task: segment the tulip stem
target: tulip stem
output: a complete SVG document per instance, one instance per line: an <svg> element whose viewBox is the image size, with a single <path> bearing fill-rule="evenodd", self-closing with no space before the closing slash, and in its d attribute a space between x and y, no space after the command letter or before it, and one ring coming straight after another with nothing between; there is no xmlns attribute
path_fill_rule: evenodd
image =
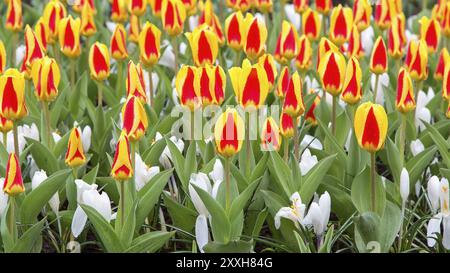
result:
<svg viewBox="0 0 450 273"><path fill-rule="evenodd" d="M11 51L11 67L14 68L16 64L16 49L15 45L19 44L18 43L18 37L19 37L17 32L13 32L12 39L12 46L13 44Z"/></svg>
<svg viewBox="0 0 450 273"><path fill-rule="evenodd" d="M397 252L400 253L401 251L402 246L403 228L403 221L405 213L405 209L406 203L404 202L402 202L401 212L400 225L399 235L398 242L398 247Z"/></svg>
<svg viewBox="0 0 450 273"><path fill-rule="evenodd" d="M194 143L195 137L195 110L194 110L190 112L192 113L191 114L190 127L191 125L190 132L190 144L192 145L193 141Z"/></svg>
<svg viewBox="0 0 450 273"><path fill-rule="evenodd" d="M154 103L153 85L152 72L152 67L150 67L148 68L149 80L149 89L150 99L149 97L150 101L150 106L153 107Z"/></svg>
<svg viewBox="0 0 450 273"><path fill-rule="evenodd" d="M51 141L52 139L51 130L50 117L49 106L47 102L42 101L42 108L44 113L44 119L46 124L47 142L48 148L50 149L53 147L51 147L53 142Z"/></svg>
<svg viewBox="0 0 450 273"><path fill-rule="evenodd" d="M14 241L16 237L15 234L15 198L14 196L10 196L9 198L10 202L9 221L8 220L10 234L11 234L13 239Z"/></svg>
<svg viewBox="0 0 450 273"><path fill-rule="evenodd" d="M332 133L335 137L336 135L336 116L337 100L337 96L333 96L332 109Z"/></svg>
<svg viewBox="0 0 450 273"><path fill-rule="evenodd" d="M230 184L231 180L230 167L230 158L228 157L226 158L225 159L225 167L226 191L226 210L227 212L230 207Z"/></svg>
<svg viewBox="0 0 450 273"><path fill-rule="evenodd" d="M17 123L15 120L13 123L13 130L14 144L14 148L16 156L19 158L20 155L19 154L18 137Z"/></svg>
<svg viewBox="0 0 450 273"><path fill-rule="evenodd" d="M327 18L323 13L322 16L322 30L323 36L326 36L326 18Z"/></svg>
<svg viewBox="0 0 450 273"><path fill-rule="evenodd" d="M284 152L283 157L284 155L284 160L287 164L288 162L289 156L288 152L289 154L289 138L285 137L284 138Z"/></svg>
<svg viewBox="0 0 450 273"><path fill-rule="evenodd" d="M122 95L122 90L123 68L123 61L118 61L117 65L117 76L116 87L116 91L120 98Z"/></svg>
<svg viewBox="0 0 450 273"><path fill-rule="evenodd" d="M375 212L376 210L376 182L375 178L376 174L376 164L375 159L376 161L375 152L372 152L371 155L371 211Z"/></svg>
<svg viewBox="0 0 450 273"><path fill-rule="evenodd" d="M294 117L294 150L294 156L297 162L299 159L299 135L297 123L297 117Z"/></svg>
<svg viewBox="0 0 450 273"><path fill-rule="evenodd" d="M98 81L97 80L98 96L98 106L101 107L102 107L103 96L102 93L102 83Z"/></svg>
<svg viewBox="0 0 450 273"><path fill-rule="evenodd" d="M246 157L247 161L246 164L246 168L245 172L247 177L251 176L250 175L251 169L250 161L251 162L250 158L251 156L251 151L250 132L250 113L246 112L245 114L246 120L245 136L246 148Z"/></svg>
<svg viewBox="0 0 450 273"><path fill-rule="evenodd" d="M7 132L3 132L3 144L5 148L6 151L7 149Z"/></svg>
<svg viewBox="0 0 450 273"><path fill-rule="evenodd" d="M136 192L135 179L136 175L135 164L136 143L135 141L131 141L130 144L132 169L133 169L133 178L130 184L131 188L131 190L130 190L134 200L136 196Z"/></svg>
<svg viewBox="0 0 450 273"><path fill-rule="evenodd" d="M235 67L239 67L240 66L240 62L241 56L240 51L235 51L235 55L234 64Z"/></svg>
<svg viewBox="0 0 450 273"><path fill-rule="evenodd" d="M72 91L73 92L75 92L75 77L76 71L75 72L76 67L75 69L76 64L75 63L75 59L70 59L70 64L71 76L70 80Z"/></svg>
<svg viewBox="0 0 450 273"><path fill-rule="evenodd" d="M400 142L400 150L399 148L400 156L400 163L403 168L404 164L405 151L406 133L406 114L401 114L401 123Z"/></svg>
<svg viewBox="0 0 450 273"><path fill-rule="evenodd" d="M378 88L379 78L379 74L376 74L375 81L374 89L373 94L373 102L376 103Z"/></svg>
<svg viewBox="0 0 450 273"><path fill-rule="evenodd" d="M120 202L119 206L120 214L120 219L121 227L125 226L124 225L125 213L125 198L124 181L121 181L119 182L120 186Z"/></svg>
<svg viewBox="0 0 450 273"><path fill-rule="evenodd" d="M175 77L178 73L178 68L179 70L178 63L178 43L175 35L172 39L172 44L174 55L175 71Z"/></svg>

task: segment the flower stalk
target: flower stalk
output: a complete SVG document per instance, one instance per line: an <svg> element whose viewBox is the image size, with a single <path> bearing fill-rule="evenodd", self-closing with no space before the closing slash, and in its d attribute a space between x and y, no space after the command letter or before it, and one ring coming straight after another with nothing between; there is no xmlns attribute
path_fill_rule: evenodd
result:
<svg viewBox="0 0 450 273"><path fill-rule="evenodd" d="M14 144L14 148L15 154L18 156L16 157L20 157L19 153L19 149L18 134L17 122L14 122L13 125L13 132Z"/></svg>
<svg viewBox="0 0 450 273"><path fill-rule="evenodd" d="M371 207L371 211L375 212L376 210L376 161L375 152L372 152L371 155Z"/></svg>

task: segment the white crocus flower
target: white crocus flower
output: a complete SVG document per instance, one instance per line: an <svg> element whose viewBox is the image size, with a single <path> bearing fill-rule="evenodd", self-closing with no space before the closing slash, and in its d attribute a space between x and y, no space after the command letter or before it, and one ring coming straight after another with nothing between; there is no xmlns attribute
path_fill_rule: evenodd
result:
<svg viewBox="0 0 450 273"><path fill-rule="evenodd" d="M430 88L427 93L426 93L421 90L418 92L416 105L415 114L415 122L417 130L423 131L426 127L425 128L424 121L430 124L431 120L431 113L429 109L428 110L427 105L434 96L434 91Z"/></svg>
<svg viewBox="0 0 450 273"><path fill-rule="evenodd" d="M107 21L106 24L107 29L109 30L111 34L115 31L117 24L117 23L111 21Z"/></svg>
<svg viewBox="0 0 450 273"><path fill-rule="evenodd" d="M307 147L301 156L300 162L299 165L301 172L302 175L306 175L318 162L317 158L315 155L311 155L311 153L309 149Z"/></svg>
<svg viewBox="0 0 450 273"><path fill-rule="evenodd" d="M4 213L6 208L8 204L8 194L7 194L2 190L0 190L0 217L2 217L3 213ZM4 183L5 178L0 178L0 184L3 185Z"/></svg>
<svg viewBox="0 0 450 273"><path fill-rule="evenodd" d="M25 56L26 50L26 49L25 45L20 45L20 46L16 48L16 57L15 64L18 64L22 62Z"/></svg>
<svg viewBox="0 0 450 273"><path fill-rule="evenodd" d="M212 194L213 198L216 198L220 186L224 180L224 168L220 159L216 159L213 169L209 174L209 176L214 183L211 194Z"/></svg>
<svg viewBox="0 0 450 273"><path fill-rule="evenodd" d="M383 105L384 103L384 87L390 86L389 85L389 78L387 73L382 73L384 74L379 75L379 79L377 87L377 95L376 102L379 104ZM376 79L376 75L372 73L371 78L371 90L374 90L375 88Z"/></svg>
<svg viewBox="0 0 450 273"><path fill-rule="evenodd" d="M166 146L161 155L159 160L162 166L166 169L171 168L172 164L171 162L172 158L169 148ZM178 139L177 137L173 136L169 138L176 146L180 152L183 151L184 147L184 143L182 139ZM155 137L155 141L157 141L163 138L161 134L158 131Z"/></svg>
<svg viewBox="0 0 450 273"><path fill-rule="evenodd" d="M301 18L299 14L296 11L295 13L294 5L292 4L286 4L284 8L285 8L285 13L288 20L294 25L295 29L299 29L300 27L301 22Z"/></svg>
<svg viewBox="0 0 450 273"><path fill-rule="evenodd" d="M421 197L420 196L421 190L421 187L422 189L420 181L417 181L415 184L415 193L417 198Z"/></svg>
<svg viewBox="0 0 450 273"><path fill-rule="evenodd" d="M374 31L371 25L367 29L362 32L361 33L361 43L365 53L366 53L366 55L371 53L372 51L373 46L374 42Z"/></svg>
<svg viewBox="0 0 450 273"><path fill-rule="evenodd" d="M331 198L328 192L326 192L320 196L318 202L312 202L310 206L307 214L304 221L304 225L313 225L314 233L320 238L325 231L326 231L330 215L331 207Z"/></svg>
<svg viewBox="0 0 450 273"><path fill-rule="evenodd" d="M420 140L421 139L417 139L412 141L411 140L410 148L412 155L415 156L419 154L425 150L425 148L423 144Z"/></svg>
<svg viewBox="0 0 450 273"><path fill-rule="evenodd" d="M409 174L405 167L403 168L401 172L400 179L400 193L402 200L403 204L405 204L407 202L410 191L410 183Z"/></svg>
<svg viewBox="0 0 450 273"><path fill-rule="evenodd" d="M165 66L173 70L175 70L175 55L174 55L172 47L169 41L167 40L163 40L161 46L163 53L158 63L160 65ZM167 47L164 49L162 48Z"/></svg>
<svg viewBox="0 0 450 273"><path fill-rule="evenodd" d="M160 170L158 166L152 167L147 166L138 153L135 153L135 176L136 190L138 191L142 189L150 180L153 177L160 172Z"/></svg>
<svg viewBox="0 0 450 273"><path fill-rule="evenodd" d="M45 171L41 170L42 171L38 171L34 172L31 183L32 187L32 190L36 189L41 183L45 181L48 177ZM60 202L58 192L57 192L50 198L49 203L50 207L55 214L58 215Z"/></svg>
<svg viewBox="0 0 450 273"><path fill-rule="evenodd" d="M316 138L310 135L305 135L302 140L300 144L301 147L304 148L310 148L318 150L323 150L323 146L319 139Z"/></svg>
<svg viewBox="0 0 450 273"><path fill-rule="evenodd" d="M428 196L430 203L432 212L435 214L439 207L440 182L437 176L432 176L429 180L427 184L427 190Z"/></svg>
<svg viewBox="0 0 450 273"><path fill-rule="evenodd" d="M91 140L92 130L90 126L85 126L81 132L81 137L83 148L83 149L85 153L89 151L91 144Z"/></svg>
<svg viewBox="0 0 450 273"><path fill-rule="evenodd" d="M442 243L444 247L448 250L450 249L450 220L449 197L449 184L447 179L443 178L440 182L439 189L440 212L435 215L430 220L427 226L427 243L429 247L434 247L436 242L437 237L436 234L441 234L441 222L443 227L442 234Z"/></svg>
<svg viewBox="0 0 450 273"><path fill-rule="evenodd" d="M150 98L150 76L148 72L149 71L144 71L145 90L147 97ZM158 74L156 72L152 72L152 80L153 86L152 91L155 96L158 89L159 79L159 78Z"/></svg>
<svg viewBox="0 0 450 273"><path fill-rule="evenodd" d="M55 144L59 142L61 139L62 138L58 133L54 132L52 134L53 139Z"/></svg>
<svg viewBox="0 0 450 273"><path fill-rule="evenodd" d="M204 252L203 248L209 241L209 233L207 220L207 216L202 214L201 214L196 218L195 231L196 241L199 248L202 253Z"/></svg>
<svg viewBox="0 0 450 273"><path fill-rule="evenodd" d="M299 225L303 225L304 218L306 207L306 205L302 203L301 197L300 196L298 192L295 192L290 198L291 203L292 201L292 206L290 207L282 207L276 214L274 219L274 223L276 228L279 229L281 224L281 218L284 218L289 219L294 222L294 224L298 227Z"/></svg>
<svg viewBox="0 0 450 273"><path fill-rule="evenodd" d="M305 89L309 90L312 89L316 90L321 89L321 85L318 82L313 76L312 80L309 76L305 76L305 83L307 88Z"/></svg>
<svg viewBox="0 0 450 273"><path fill-rule="evenodd" d="M34 123L30 125L31 126L24 124L26 125L18 126L17 130L18 134L18 142L19 152L21 153L25 147L26 143L26 138L29 138L34 140L39 141L39 131L36 125ZM13 133L14 132L10 131L7 134L7 145L6 149L8 153L10 153L14 152L14 138ZM3 138L1 138L2 144L3 142Z"/></svg>

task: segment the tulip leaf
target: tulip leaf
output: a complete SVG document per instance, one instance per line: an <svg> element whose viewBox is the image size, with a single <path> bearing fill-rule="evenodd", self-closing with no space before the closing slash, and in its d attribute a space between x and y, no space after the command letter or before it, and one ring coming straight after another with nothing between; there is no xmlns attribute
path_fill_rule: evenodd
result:
<svg viewBox="0 0 450 273"><path fill-rule="evenodd" d="M152 166L160 165L159 164L159 159L166 146L166 143L164 139L161 139L152 144L147 153L143 155L143 159L146 164Z"/></svg>
<svg viewBox="0 0 450 273"><path fill-rule="evenodd" d="M124 249L122 243L117 235L114 231L113 227L93 208L89 206L85 205L80 205L88 217L94 228L98 237L99 237L106 251L112 253L121 253Z"/></svg>
<svg viewBox="0 0 450 273"><path fill-rule="evenodd" d="M8 202L8 203L2 215L1 214L0 231L2 239L2 244L4 252L8 253L9 252L13 249L14 245L15 238L14 238L9 230L7 225L9 214L11 202Z"/></svg>
<svg viewBox="0 0 450 273"><path fill-rule="evenodd" d="M164 203L172 219L175 226L187 232L191 232L194 227L198 213L192 209L185 206L176 201L166 192L164 195Z"/></svg>
<svg viewBox="0 0 450 273"><path fill-rule="evenodd" d="M169 138L165 137L167 146L169 149L171 156L171 160L175 169L176 172L182 184L184 190L187 191L188 181L189 183L189 177L186 176L186 173L184 168L185 166L185 160L178 148Z"/></svg>
<svg viewBox="0 0 450 273"><path fill-rule="evenodd" d="M61 138L55 145L53 149L53 154L54 154L56 158L58 158L62 155L63 155L66 150L68 145L68 141L70 136L70 131L68 131L65 135L61 137Z"/></svg>
<svg viewBox="0 0 450 273"><path fill-rule="evenodd" d="M292 174L289 167L280 156L277 152L270 152L270 157L271 159L269 163L269 168L270 172L275 179L281 187L281 188L287 196L291 196L292 193L295 192L293 179Z"/></svg>
<svg viewBox="0 0 450 273"><path fill-rule="evenodd" d="M356 176L352 184L351 192L351 196L353 203L357 209L361 213L371 211L371 202L372 198L371 183L371 179L370 168L365 168L361 173ZM384 212L386 204L386 192L380 177L377 173L375 176L375 203L375 212L380 216L382 216Z"/></svg>
<svg viewBox="0 0 450 273"><path fill-rule="evenodd" d="M97 175L99 167L98 163L97 165L86 174L82 177L82 180L87 183L89 184L93 184L95 182Z"/></svg>
<svg viewBox="0 0 450 273"><path fill-rule="evenodd" d="M155 232L150 232L140 236L133 240L130 247L124 251L127 253L153 253L159 250L176 232L153 231Z"/></svg>
<svg viewBox="0 0 450 273"><path fill-rule="evenodd" d="M21 210L21 219L22 223L26 224L30 224L35 222L38 215L45 206L49 201L53 195L63 188L67 180L70 175L70 170L66 169L57 172L50 176L37 187L28 194L27 194L22 203Z"/></svg>
<svg viewBox="0 0 450 273"><path fill-rule="evenodd" d="M413 189L414 185L414 181L418 181L421 177L424 170L428 167L430 163L433 159L437 150L437 147L433 146L426 149L408 161L405 166L408 171L411 183L410 184L411 189Z"/></svg>
<svg viewBox="0 0 450 273"><path fill-rule="evenodd" d="M241 213L244 208L249 201L251 200L254 195L256 189L259 185L261 180L257 180L249 185L238 197L234 199L232 203L228 214L230 219L232 221L238 217L239 213Z"/></svg>
<svg viewBox="0 0 450 273"><path fill-rule="evenodd" d="M32 147L30 149L31 154L36 163L37 166L41 169L45 170L48 174L52 174L56 172L59 168L58 167L58 161L51 151L45 146L38 141L35 140L30 138L26 138L27 142L32 144Z"/></svg>
<svg viewBox="0 0 450 273"><path fill-rule="evenodd" d="M196 173L197 169L196 148L197 146L195 141L192 141L189 146L186 155L185 164L184 168L185 172L185 177L189 178L190 177L192 173Z"/></svg>
<svg viewBox="0 0 450 273"><path fill-rule="evenodd" d="M213 241L214 242L210 242L203 247L204 252L207 253L252 253L253 251L253 241L247 241L240 240L236 241L231 241L226 244L221 243Z"/></svg>
<svg viewBox="0 0 450 273"><path fill-rule="evenodd" d="M331 134L330 130L321 122L323 121L318 120L318 123L322 130L325 134L325 138L328 139L329 139L329 143L331 144L332 150L331 152L336 153L338 153L338 162L341 162L341 164L345 164L346 161L347 163L347 156L344 150L341 146L337 141L335 137Z"/></svg>
<svg viewBox="0 0 450 273"><path fill-rule="evenodd" d="M380 223L380 219L379 215L373 212L367 211L358 216L354 217L355 229L355 238L357 247L360 252L370 252L372 251L379 252L380 248L379 238L380 228L379 230Z"/></svg>
<svg viewBox="0 0 450 273"><path fill-rule="evenodd" d="M402 168L400 160L400 156L399 151L393 141L388 137L386 140L386 149L387 159L388 165L392 173L393 178L397 185L401 184L400 183L400 175Z"/></svg>
<svg viewBox="0 0 450 273"><path fill-rule="evenodd" d="M317 189L323 180L324 176L325 176L332 165L336 158L336 154L327 157L323 159L312 168L303 179L303 183L299 191L299 193L303 201L307 203L310 201L314 193Z"/></svg>
<svg viewBox="0 0 450 273"><path fill-rule="evenodd" d="M438 148L442 158L447 168L450 168L450 155L449 148L450 150L450 145L439 132L437 129L436 129L431 125L426 122L424 122L425 125L431 136L431 137Z"/></svg>
<svg viewBox="0 0 450 273"><path fill-rule="evenodd" d="M31 227L19 238L14 247L11 251L13 253L30 253L32 250L35 244L40 238L40 234L44 227L45 222L47 218L45 218L40 221L36 223Z"/></svg>
<svg viewBox="0 0 450 273"><path fill-rule="evenodd" d="M124 226L121 228L120 233L120 238L122 242L125 247L129 247L130 246L133 239L135 233L136 215L136 210L138 202L136 201L132 204L132 208L128 210L128 214L124 222ZM120 221L120 219L116 219L116 221Z"/></svg>
<svg viewBox="0 0 450 273"><path fill-rule="evenodd" d="M7 151L5 147L5 145L0 145L0 163L3 168L6 169L6 165L9 157L9 153Z"/></svg>
<svg viewBox="0 0 450 273"><path fill-rule="evenodd" d="M380 226L379 241L381 245L381 252L389 252L389 249L395 240L399 231L401 223L401 219L402 217L400 208L392 203L388 201L386 207L383 217L381 219Z"/></svg>
<svg viewBox="0 0 450 273"><path fill-rule="evenodd" d="M258 162L256 166L252 171L251 177L250 179L250 183L252 183L258 179L263 176L267 169L267 164L269 156L269 153L264 153L264 154L260 160Z"/></svg>

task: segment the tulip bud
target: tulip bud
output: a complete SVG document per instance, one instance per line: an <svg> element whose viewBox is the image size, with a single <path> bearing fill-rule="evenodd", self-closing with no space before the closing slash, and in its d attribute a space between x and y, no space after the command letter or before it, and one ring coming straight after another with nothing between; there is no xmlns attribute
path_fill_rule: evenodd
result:
<svg viewBox="0 0 450 273"><path fill-rule="evenodd" d="M342 100L351 105L358 103L361 99L362 95L362 89L361 85L362 81L362 71L359 62L356 57L352 57L347 64L344 83L343 91L341 96Z"/></svg>
<svg viewBox="0 0 450 273"><path fill-rule="evenodd" d="M72 8L75 12L80 13L81 13L84 6L87 5L94 13L95 14L97 13L96 8L94 2L94 0L77 0L73 6L72 4Z"/></svg>
<svg viewBox="0 0 450 273"><path fill-rule="evenodd" d="M302 33L308 37L311 41L313 41L317 40L320 35L321 27L321 21L318 13L310 8L307 8L303 14L302 17Z"/></svg>
<svg viewBox="0 0 450 273"><path fill-rule="evenodd" d="M325 55L327 53L330 51L339 51L339 48L329 40L327 38L323 37L322 37L320 41L318 46L317 63L317 69L319 68L321 60Z"/></svg>
<svg viewBox="0 0 450 273"><path fill-rule="evenodd" d="M148 22L146 22L139 36L140 59L144 65L150 67L156 64L160 57L160 49L161 31L154 25Z"/></svg>
<svg viewBox="0 0 450 273"><path fill-rule="evenodd" d="M408 72L403 68L401 68L398 75L397 83L397 87L396 106L399 112L404 113L410 112L415 109L416 105L414 97L413 86L411 78Z"/></svg>
<svg viewBox="0 0 450 273"><path fill-rule="evenodd" d="M182 0L182 2L184 6L187 13L187 16L191 16L196 14L197 12L197 0Z"/></svg>
<svg viewBox="0 0 450 273"><path fill-rule="evenodd" d="M85 2L82 9L81 16L81 27L80 31L82 36L88 37L94 35L97 31L97 30L94 19L94 12L88 3L89 2Z"/></svg>
<svg viewBox="0 0 450 273"><path fill-rule="evenodd" d="M72 168L78 167L86 163L86 158L84 152L83 146L81 138L81 133L79 128L75 127L74 127L71 132L69 138L68 144L68 148L65 157L65 164Z"/></svg>
<svg viewBox="0 0 450 273"><path fill-rule="evenodd" d="M258 10L263 13L271 13L273 9L273 4L272 0L255 0L255 5Z"/></svg>
<svg viewBox="0 0 450 273"><path fill-rule="evenodd" d="M298 55L299 49L299 38L296 30L293 24L288 22L289 21L283 21L282 26L282 30L280 34L280 53L282 57L288 60L290 60L294 58Z"/></svg>
<svg viewBox="0 0 450 273"><path fill-rule="evenodd" d="M119 138L116 148L115 154L113 162L111 169L111 176L115 179L119 181L124 181L130 179L133 175L133 169L130 156L129 142L128 139L124 133L122 133Z"/></svg>
<svg viewBox="0 0 450 273"><path fill-rule="evenodd" d="M355 0L354 3L353 8L353 12L354 22L359 32L361 32L368 28L370 25L370 20L372 13L372 9L371 5L368 0Z"/></svg>
<svg viewBox="0 0 450 273"><path fill-rule="evenodd" d="M79 56L81 54L80 39L81 22L79 18L73 19L70 14L69 17L62 19L59 24L58 29L59 41L61 50L63 54L70 58L74 58Z"/></svg>
<svg viewBox="0 0 450 273"><path fill-rule="evenodd" d="M448 48L443 47L441 51L439 56L434 75L434 78L437 80L442 80L443 78L446 65L450 63L450 55L447 49Z"/></svg>
<svg viewBox="0 0 450 273"><path fill-rule="evenodd" d="M392 22L391 26L388 31L388 53L392 58L397 59L401 58L403 55L403 48L404 44L402 36L403 34L403 30L401 26L402 23L399 16L396 17L396 18L392 20Z"/></svg>
<svg viewBox="0 0 450 273"><path fill-rule="evenodd" d="M153 13L156 17L160 17L161 15L162 4L163 0L149 0L150 5L152 9Z"/></svg>
<svg viewBox="0 0 450 273"><path fill-rule="evenodd" d="M129 31L129 39L131 42L138 43L141 29L140 20L139 22L139 17L135 16L136 15L132 15L130 16Z"/></svg>
<svg viewBox="0 0 450 273"><path fill-rule="evenodd" d="M283 106L283 112L293 117L297 117L303 114L305 110L303 99L302 90L302 80L296 71L292 76L290 80L287 92L285 98Z"/></svg>
<svg viewBox="0 0 450 273"><path fill-rule="evenodd" d="M131 59L128 65L128 70L126 84L127 97L134 96L138 98L143 104L147 102L146 87L144 77L144 72L140 64L136 65L134 63Z"/></svg>
<svg viewBox="0 0 450 273"><path fill-rule="evenodd" d="M323 58L320 62L318 71L321 79L323 89L332 95L335 96L339 95L342 89L344 83L345 75L346 64L344 56L340 52L336 51L337 52L329 51Z"/></svg>
<svg viewBox="0 0 450 273"><path fill-rule="evenodd" d="M427 62L428 64L428 55L427 46L424 40L417 41L411 40L408 49L405 61L405 65L407 66L410 73L412 79L418 81L425 80L428 75Z"/></svg>
<svg viewBox="0 0 450 273"><path fill-rule="evenodd" d="M307 35L302 35L299 40L299 52L295 60L296 67L300 70L300 71L305 72L311 67L312 63L312 53L313 53L311 44L309 40L306 36Z"/></svg>
<svg viewBox="0 0 450 273"><path fill-rule="evenodd" d="M244 20L245 32L244 30L243 44L244 50L248 58L255 60L256 59L263 54L267 37L267 29L265 25L258 17L254 17L248 12Z"/></svg>
<svg viewBox="0 0 450 273"><path fill-rule="evenodd" d="M148 125L148 118L145 110L140 100L133 96L128 98L125 104L122 109L123 131L129 139L131 141L138 141L145 133L147 129Z"/></svg>
<svg viewBox="0 0 450 273"><path fill-rule="evenodd" d="M127 58L128 54L126 42L126 31L123 25L121 24L117 24L111 38L110 45L111 57L117 61L121 61Z"/></svg>
<svg viewBox="0 0 450 273"><path fill-rule="evenodd" d="M180 100L180 104L184 106L193 111L201 105L201 96L199 92L199 88L196 88L194 83L195 81L195 76L197 72L197 68L190 66L182 66L178 73L176 77L176 89L178 96Z"/></svg>
<svg viewBox="0 0 450 273"><path fill-rule="evenodd" d="M1 74L5 71L6 65L7 60L5 47L3 42L0 39L0 74Z"/></svg>
<svg viewBox="0 0 450 273"><path fill-rule="evenodd" d="M49 31L48 42L50 44L54 44L55 42L58 38L59 24L61 20L62 19L66 17L66 10L63 4L57 0L53 0L48 2L48 3L45 7L43 13L43 19L45 24L46 24Z"/></svg>
<svg viewBox="0 0 450 273"><path fill-rule="evenodd" d="M382 74L386 72L388 68L387 65L388 65L387 52L386 46L382 37L380 36L379 36L374 45L371 56L370 61L370 69L372 73L377 74Z"/></svg>
<svg viewBox="0 0 450 273"><path fill-rule="evenodd" d="M58 93L58 87L60 80L60 71L58 65L55 60L46 56L33 64L31 73L33 82L35 89L35 94L38 100L46 102L51 102L57 97Z"/></svg>
<svg viewBox="0 0 450 273"><path fill-rule="evenodd" d="M180 0L165 0L162 7L161 11L162 17L162 23L163 27L167 33L171 36L176 36L183 32L184 22L186 18L186 12L185 8L183 4Z"/></svg>
<svg viewBox="0 0 450 273"><path fill-rule="evenodd" d="M44 21L43 17L42 17L36 22L34 30L36 34L38 40L42 46L42 49L45 53L47 50L47 45L49 38L49 30L47 26Z"/></svg>
<svg viewBox="0 0 450 273"><path fill-rule="evenodd" d="M235 10L239 10L244 13L248 11L253 5L253 1L251 0L236 0L236 3L234 7Z"/></svg>
<svg viewBox="0 0 450 273"><path fill-rule="evenodd" d="M225 41L224 35L221 24L220 20L216 14L214 12L214 8L211 0L207 0L204 4L202 10L202 11L199 17L198 24L199 26L204 24L210 27L213 32L217 35L220 45L223 45Z"/></svg>
<svg viewBox="0 0 450 273"><path fill-rule="evenodd" d="M0 114L0 132L5 133L6 133L13 129L13 123L12 121L5 118Z"/></svg>
<svg viewBox="0 0 450 273"><path fill-rule="evenodd" d="M439 44L441 31L440 26L437 20L433 19L430 19L424 16L419 20L420 24L420 39L425 41L427 45L428 51L430 53L435 53Z"/></svg>
<svg viewBox="0 0 450 273"><path fill-rule="evenodd" d="M315 97L308 111L306 112L305 117L305 121L309 123L313 126L316 126L318 123L317 119L314 112L317 106L319 105L320 101L320 96L317 94L315 92L312 88L309 92L311 94L315 94Z"/></svg>
<svg viewBox="0 0 450 273"><path fill-rule="evenodd" d="M289 115L283 112L282 112L280 120L280 126L281 130L280 131L282 135L286 138L292 138L294 135L294 119L297 119Z"/></svg>
<svg viewBox="0 0 450 273"><path fill-rule="evenodd" d="M280 130L274 119L271 117L269 117L264 121L261 133L261 150L266 151L277 151L281 148L282 139L280 134Z"/></svg>
<svg viewBox="0 0 450 273"><path fill-rule="evenodd" d="M214 67L209 65L197 69L194 81L194 85L196 89L198 89L202 99L202 103L204 106L212 104L219 105L223 102L224 98L224 94L226 83L226 76L224 70L219 66Z"/></svg>
<svg viewBox="0 0 450 273"><path fill-rule="evenodd" d="M22 65L21 72L25 72L25 76L29 76L30 69L33 62L37 60L42 58L44 55L44 51L42 46L40 42L37 38L36 35L29 25L28 24L25 28L25 56Z"/></svg>
<svg viewBox="0 0 450 273"><path fill-rule="evenodd" d="M308 9L309 9L309 0L293 0L293 2L294 8L297 13L302 14Z"/></svg>
<svg viewBox="0 0 450 273"><path fill-rule="evenodd" d="M349 56L359 58L364 56L365 54L364 50L362 46L361 37L361 35L356 26L353 26L349 39L347 51Z"/></svg>
<svg viewBox="0 0 450 273"><path fill-rule="evenodd" d="M107 46L99 42L95 42L90 49L89 56L89 60L90 74L92 79L99 81L103 81L109 76L110 72L110 61L109 52Z"/></svg>
<svg viewBox="0 0 450 273"><path fill-rule="evenodd" d="M375 10L375 22L378 27L382 30L384 30L388 29L391 25L391 20L396 16L395 9L393 6L393 1L391 0L379 0L376 5Z"/></svg>
<svg viewBox="0 0 450 273"><path fill-rule="evenodd" d="M204 25L194 29L193 33L186 33L186 36L189 42L191 48L192 56L194 63L198 66L202 66L206 64L210 65L215 64L219 50L218 37L208 26Z"/></svg>
<svg viewBox="0 0 450 273"><path fill-rule="evenodd" d="M281 41L282 37L283 36L279 35L277 40L275 49L274 54L273 53L275 59L279 64L284 65L288 65L288 60L282 56L281 47Z"/></svg>
<svg viewBox="0 0 450 273"><path fill-rule="evenodd" d="M22 6L22 1L20 0L7 0L8 4L6 12L6 21L5 28L11 31L16 32L20 31L21 30L23 25Z"/></svg>
<svg viewBox="0 0 450 273"><path fill-rule="evenodd" d="M237 12L233 13L226 19L225 24L225 30L227 39L227 43L229 47L235 50L239 50L242 49L243 45L244 37L244 29L245 31L244 22L244 18L241 12Z"/></svg>
<svg viewBox="0 0 450 273"><path fill-rule="evenodd" d="M146 9L147 5L147 1L145 0L128 0L128 9L129 13L139 17L145 14Z"/></svg>
<svg viewBox="0 0 450 273"><path fill-rule="evenodd" d="M229 70L229 73L234 91L238 102L243 108L252 107L259 108L265 101L267 97L269 90L269 82L265 71L263 66L259 64L251 65L249 60L245 59L243 63L242 68L234 67Z"/></svg>
<svg viewBox="0 0 450 273"><path fill-rule="evenodd" d="M236 110L232 109L228 109L219 116L215 125L214 132L215 140L218 153L225 157L230 157L236 154L241 150L244 138L244 123L242 119L239 115Z"/></svg>
<svg viewBox="0 0 450 273"><path fill-rule="evenodd" d="M25 104L25 79L23 74L16 69L7 69L4 74L0 76L0 97L1 115L6 119L14 121L20 119L22 115L24 110L23 108Z"/></svg>
<svg viewBox="0 0 450 273"><path fill-rule="evenodd" d="M343 7L340 5L334 8L333 8L330 19L330 39L338 46L342 45L348 41L353 23L353 17L352 10L347 7Z"/></svg>
<svg viewBox="0 0 450 273"><path fill-rule="evenodd" d="M447 64L445 69L444 74L442 90L442 95L445 100L450 101L450 64Z"/></svg>
<svg viewBox="0 0 450 273"><path fill-rule="evenodd" d="M263 67L266 73L269 84L269 91L271 90L275 82L275 80L277 76L277 71L274 59L272 55L268 54L264 54L258 59L258 63Z"/></svg>
<svg viewBox="0 0 450 273"><path fill-rule="evenodd" d="M360 105L357 109L355 114L354 123L354 132L360 147L367 151L372 153L377 151L381 149L384 145L387 133L388 123L387 115L384 109L381 105L370 103L372 102L367 102Z"/></svg>
<svg viewBox="0 0 450 273"><path fill-rule="evenodd" d="M281 98L284 98L287 92L289 86L290 80L289 70L287 66L284 66L281 70L280 76L278 79L277 88L276 93L277 91L277 96Z"/></svg>
<svg viewBox="0 0 450 273"><path fill-rule="evenodd" d="M3 190L6 193L10 196L15 196L21 193L25 192L25 188L23 182L20 165L20 163L15 153L11 153L9 156L6 168L6 176L4 181Z"/></svg>
<svg viewBox="0 0 450 273"><path fill-rule="evenodd" d="M443 4L442 14L440 22L442 31L444 35L448 38L450 37L450 2L446 1L448 2L445 4Z"/></svg>
<svg viewBox="0 0 450 273"><path fill-rule="evenodd" d="M400 179L400 195L402 199L402 202L405 203L407 202L410 191L410 183L409 174L406 168L403 168L401 172Z"/></svg>
<svg viewBox="0 0 450 273"><path fill-rule="evenodd" d="M316 8L317 12L318 12L324 15L328 15L330 11L333 7L333 4L332 0L316 0Z"/></svg>
<svg viewBox="0 0 450 273"><path fill-rule="evenodd" d="M126 1L128 0L110 0L111 4L111 16L110 16L112 21L118 23L124 23L128 17L127 10Z"/></svg>

